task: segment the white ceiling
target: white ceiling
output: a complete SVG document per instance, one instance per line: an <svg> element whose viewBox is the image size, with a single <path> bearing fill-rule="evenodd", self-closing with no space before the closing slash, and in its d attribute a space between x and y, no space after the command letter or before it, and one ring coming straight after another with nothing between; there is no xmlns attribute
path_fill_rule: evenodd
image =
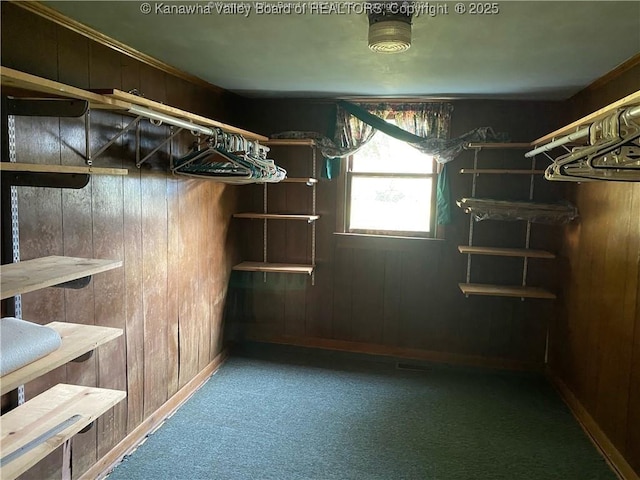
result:
<svg viewBox="0 0 640 480"><path fill-rule="evenodd" d="M226 14L162 14L162 9L198 5L203 13L207 4L214 13L218 6L233 7L234 2L199 2L192 0L158 2L150 0L151 14L141 14L143 1L48 1L44 3L70 17L136 49L213 84L244 95L264 97L293 96L324 97L349 96L417 96L475 98L566 99L640 51L640 1L567 1L563 2L499 1L499 14L489 15L456 14L454 2L413 2L420 5L447 6L448 14L422 15L413 18L413 44L408 52L390 55L372 53L367 46L368 19L365 14L311 14L311 5L323 3L345 10L357 2L279 2L295 6L306 3L306 14L256 14L257 2L241 2L252 7L249 16ZM472 2L464 1L468 11Z"/></svg>

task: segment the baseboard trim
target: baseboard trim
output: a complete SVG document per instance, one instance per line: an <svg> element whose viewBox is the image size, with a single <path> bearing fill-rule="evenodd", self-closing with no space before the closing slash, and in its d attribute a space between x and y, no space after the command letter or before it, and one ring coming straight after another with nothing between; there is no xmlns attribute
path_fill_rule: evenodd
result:
<svg viewBox="0 0 640 480"><path fill-rule="evenodd" d="M242 340L332 350L393 357L404 359L424 361L429 362L507 370L534 372L543 373L543 366L541 365L513 360L424 350L348 341L331 339L274 335L270 335L254 332L245 332Z"/></svg>
<svg viewBox="0 0 640 480"><path fill-rule="evenodd" d="M547 370L546 375L587 435L620 479L625 480L640 480L640 478L607 436L582 404L565 383L557 377L551 371Z"/></svg>
<svg viewBox="0 0 640 480"><path fill-rule="evenodd" d="M80 476L80 480L94 480L104 478L123 458L137 447L147 435L156 429L184 403L216 372L226 359L230 348L226 348L200 372L165 403L153 413L88 470Z"/></svg>

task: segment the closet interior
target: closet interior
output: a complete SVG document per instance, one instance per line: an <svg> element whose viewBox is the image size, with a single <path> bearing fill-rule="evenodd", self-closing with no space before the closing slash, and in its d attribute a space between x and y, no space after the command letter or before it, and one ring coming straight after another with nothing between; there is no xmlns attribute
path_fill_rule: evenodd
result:
<svg viewBox="0 0 640 480"><path fill-rule="evenodd" d="M193 395L244 344L265 344L370 356L425 370L429 364L538 375L553 386L616 476L632 480L640 474L640 63L638 54L614 74L564 100L453 99L449 139L459 138L483 125L508 134L510 141L466 142L452 161L436 166L432 188L447 180L451 220L428 236L359 234L342 229L350 191L344 184L345 162L330 172L326 142L312 135L283 138L277 132L328 132L335 116L336 100L244 97L157 64L94 37L19 2L7 2L2 12L2 268L2 345L0 478L102 478Z"/></svg>

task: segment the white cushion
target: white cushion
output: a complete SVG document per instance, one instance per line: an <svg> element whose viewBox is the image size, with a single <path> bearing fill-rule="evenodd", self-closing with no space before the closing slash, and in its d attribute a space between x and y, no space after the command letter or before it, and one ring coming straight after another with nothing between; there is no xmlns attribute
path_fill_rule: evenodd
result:
<svg viewBox="0 0 640 480"><path fill-rule="evenodd" d="M43 357L59 348L62 343L60 335L54 329L12 317L0 318L0 376L3 376Z"/></svg>

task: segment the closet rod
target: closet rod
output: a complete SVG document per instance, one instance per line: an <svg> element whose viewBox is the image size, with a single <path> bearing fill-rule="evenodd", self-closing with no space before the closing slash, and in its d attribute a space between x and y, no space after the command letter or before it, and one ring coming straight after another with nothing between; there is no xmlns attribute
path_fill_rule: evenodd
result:
<svg viewBox="0 0 640 480"><path fill-rule="evenodd" d="M174 117L161 113L136 105L131 105L128 112L138 116L142 116L171 125L210 136L214 134L214 130Z"/></svg>
<svg viewBox="0 0 640 480"><path fill-rule="evenodd" d="M562 137L556 140L530 151L525 153L525 157L530 158L536 155L553 149L557 147L573 141L588 137L591 126L584 127L571 134ZM627 110L627 111L622 114L621 118L624 120L628 120L640 117L640 106L636 106Z"/></svg>

